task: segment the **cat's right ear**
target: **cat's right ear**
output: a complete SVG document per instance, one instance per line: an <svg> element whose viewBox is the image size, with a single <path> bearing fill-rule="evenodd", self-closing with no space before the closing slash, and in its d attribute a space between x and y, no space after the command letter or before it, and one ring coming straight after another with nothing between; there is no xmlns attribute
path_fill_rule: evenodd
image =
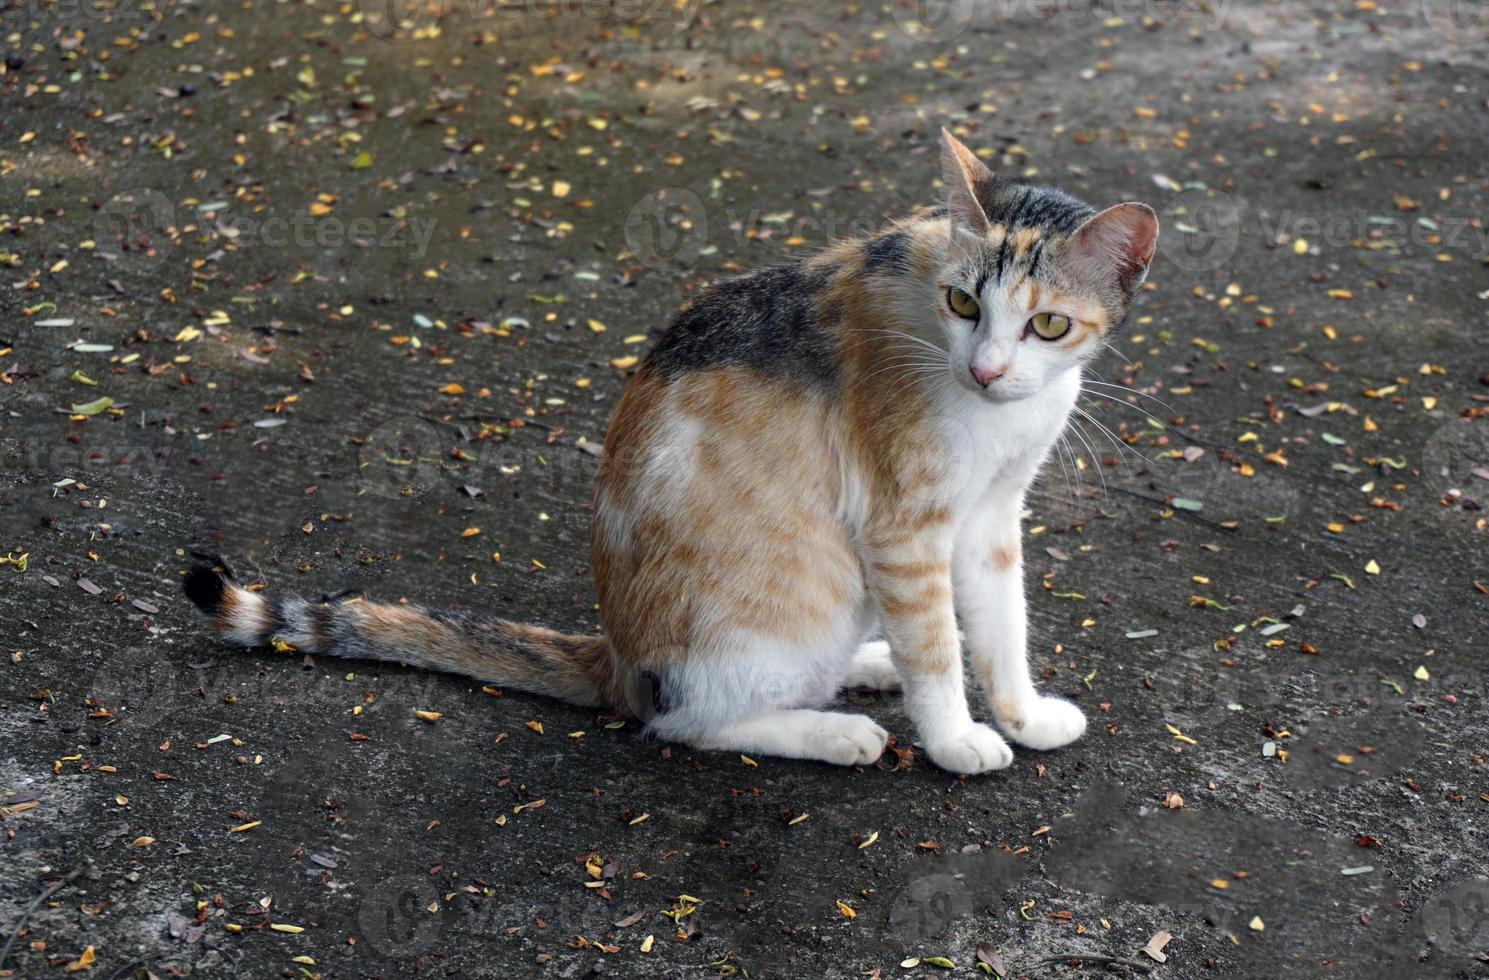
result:
<svg viewBox="0 0 1489 980"><path fill-rule="evenodd" d="M946 189L947 203L953 227L971 232L979 237L985 236L989 229L988 218L979 201L979 191L986 194L997 180L996 175L947 129L943 127L940 140L942 179Z"/></svg>

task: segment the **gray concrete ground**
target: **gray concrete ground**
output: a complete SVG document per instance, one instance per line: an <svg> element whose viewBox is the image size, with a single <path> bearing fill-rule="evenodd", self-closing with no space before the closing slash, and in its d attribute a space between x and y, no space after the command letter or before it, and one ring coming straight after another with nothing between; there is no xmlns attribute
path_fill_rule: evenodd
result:
<svg viewBox="0 0 1489 980"><path fill-rule="evenodd" d="M0 929L22 924L0 976L174 976L857 976L1150 974L1155 977L1482 976L1489 944L1486 625L1489 621L1489 361L1485 135L1489 11L1417 0L924 4L744 3L5 0L0 98L0 592ZM401 669L228 650L203 631L177 590L192 547L213 550L275 589L481 606L576 631L597 625L586 561L594 452L635 355L705 281L792 257L935 199L934 135L953 125L1002 172L1056 183L1099 204L1143 198L1163 211L1163 252L1139 309L1100 370L1109 387L1033 498L1027 524L1033 644L1044 688L1076 697L1093 722L1084 741L985 778L957 779L926 764L894 699L845 695L896 733L900 750L866 771L690 750L641 738L614 716ZM1138 952L1164 930L1166 963Z"/></svg>

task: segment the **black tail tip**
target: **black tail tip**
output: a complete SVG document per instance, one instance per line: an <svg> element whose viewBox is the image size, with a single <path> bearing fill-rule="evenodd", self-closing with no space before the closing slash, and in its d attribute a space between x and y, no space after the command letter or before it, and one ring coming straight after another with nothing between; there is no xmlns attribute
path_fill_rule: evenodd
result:
<svg viewBox="0 0 1489 980"><path fill-rule="evenodd" d="M193 604L204 613L213 614L218 611L226 588L226 580L213 565L200 564L193 567L187 574L183 582L184 592Z"/></svg>

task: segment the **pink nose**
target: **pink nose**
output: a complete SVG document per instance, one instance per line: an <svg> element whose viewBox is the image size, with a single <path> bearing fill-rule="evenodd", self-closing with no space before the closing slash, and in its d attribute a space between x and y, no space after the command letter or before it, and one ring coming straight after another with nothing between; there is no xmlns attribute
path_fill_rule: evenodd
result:
<svg viewBox="0 0 1489 980"><path fill-rule="evenodd" d="M970 371L975 381L981 386L985 387L1002 377L1006 373L1007 365L992 369L981 368L975 365L970 365Z"/></svg>

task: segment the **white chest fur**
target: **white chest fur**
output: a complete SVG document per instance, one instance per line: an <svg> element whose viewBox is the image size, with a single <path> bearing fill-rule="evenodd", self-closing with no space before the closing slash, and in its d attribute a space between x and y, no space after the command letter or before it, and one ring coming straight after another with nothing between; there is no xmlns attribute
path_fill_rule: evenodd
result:
<svg viewBox="0 0 1489 980"><path fill-rule="evenodd" d="M1015 492L1030 483L1065 426L1080 390L1080 376L1077 369L1060 376L1030 398L1000 403L987 402L962 390L950 389L935 423L950 461L940 493L959 513L981 501L991 487L1004 486Z"/></svg>

